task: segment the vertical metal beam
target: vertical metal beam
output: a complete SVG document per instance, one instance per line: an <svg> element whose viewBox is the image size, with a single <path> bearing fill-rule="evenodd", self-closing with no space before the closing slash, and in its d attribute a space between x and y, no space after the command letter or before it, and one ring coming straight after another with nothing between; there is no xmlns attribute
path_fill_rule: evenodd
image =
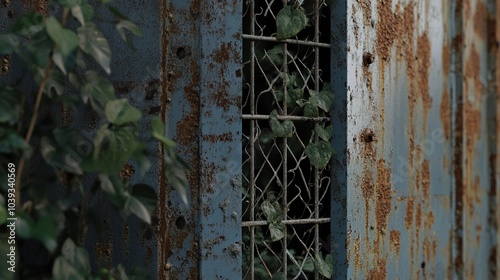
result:
<svg viewBox="0 0 500 280"><path fill-rule="evenodd" d="M207 0L200 3L199 15L201 22L199 33L200 51L199 61L200 81L200 203L199 212L200 254L200 279L236 279L241 278L241 162L242 157L241 112L241 92L242 86L240 77L242 44L241 35L242 19L241 21L242 5L241 1L227 1Z"/></svg>
<svg viewBox="0 0 500 280"><path fill-rule="evenodd" d="M347 82L348 70L347 60L348 56L348 27L347 6L348 0L331 1L331 81L332 89L335 95L334 103L332 111L333 139L333 147L337 154L332 161L331 212L331 242L333 259L335 259L332 279L347 279L347 270L348 262L347 249L348 229L347 218L348 196L348 179L349 169L347 155L348 149L347 145L348 141L348 135L354 134L348 131L349 127L347 121L348 110L347 106L348 92Z"/></svg>

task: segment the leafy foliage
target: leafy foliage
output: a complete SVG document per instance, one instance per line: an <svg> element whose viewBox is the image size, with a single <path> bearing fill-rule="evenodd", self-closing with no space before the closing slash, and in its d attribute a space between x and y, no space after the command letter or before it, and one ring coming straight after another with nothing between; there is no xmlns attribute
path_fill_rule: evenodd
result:
<svg viewBox="0 0 500 280"><path fill-rule="evenodd" d="M244 161L243 172L249 183L243 186L244 200L253 195L260 207L254 210L253 217L243 217L252 221L265 218L267 226L254 228L254 260L250 259L250 250L243 251L243 263L244 277L260 279L311 279L315 271L322 277L330 279L333 273L333 257L306 247L305 243L317 238L308 232L306 227L284 224L283 219L299 219L309 217L292 208L303 203L313 203L315 196L310 188L318 183L311 181L329 172L328 167L334 154L331 142L334 135L329 119L334 101L332 89L326 78L316 71L322 69L315 56L322 52L316 48L308 48L291 42L286 45L279 41L273 44L259 43L252 46L245 64L255 59L256 70L253 76L242 78L253 87L252 92L256 92L254 110L262 115L269 114L268 125L256 122L258 141L246 148L255 150L248 161ZM308 17L316 13L317 5L310 1L285 1L284 5L276 15L276 40L295 39L310 40L312 28L308 29ZM243 229L243 244L250 245L250 230ZM275 9L268 3L262 0L262 6L251 8ZM286 254L287 270L283 271L284 252ZM251 181L251 164L257 169ZM269 23L263 19L258 25L264 26ZM287 205L280 201L287 195ZM254 194L248 191L254 183ZM250 264L255 269L250 277ZM250 208L244 206L244 211Z"/></svg>
<svg viewBox="0 0 500 280"><path fill-rule="evenodd" d="M101 191L125 221L133 214L146 223L151 223L152 213L157 204L157 193L152 187L144 184L132 185L129 179L120 177L119 173L126 164L135 162L143 176L151 166L149 148L159 142L164 148L164 167L166 178L179 192L183 200L187 203L186 187L187 179L185 172L187 165L174 153L175 143L166 137L163 121L158 118L152 120L153 132L146 133L141 128L142 113L128 99L116 97L113 85L104 73L111 73L111 49L107 40L97 24L93 23L94 10L87 0L54 0L52 4L61 9L63 14L43 15L29 12L21 16L7 34L0 34L0 55L11 55L24 62L25 72L30 74L37 87L34 93L26 90L18 81L8 85L0 79L0 178L4 183L10 175L17 173L16 195L24 198L16 202L17 232L18 240L36 242L45 248L51 269L23 265L18 275L33 275L58 279L127 279L127 273L121 265L116 268L100 269L96 275L91 271L88 251L79 245L89 223L99 229L99 224L93 211L87 208L88 202ZM97 128L89 132L51 118L38 119L41 111L59 110L63 107L90 110L97 116ZM142 36L141 30L111 5L112 0L99 0L119 19L114 23L118 33L127 44L132 45L127 33ZM46 163L42 170L53 170L52 174L41 174L41 178L30 178L25 182L21 181L25 166L36 155ZM13 201L9 187L2 184L0 191L0 225L7 223ZM148 278L143 272L129 270L128 274L141 278ZM62 187L58 197L49 199L49 192ZM89 68L91 59L95 61L100 69ZM6 168L13 162L18 170ZM10 248L0 246L2 254Z"/></svg>
<svg viewBox="0 0 500 280"><path fill-rule="evenodd" d="M286 39L294 36L304 29L307 24L307 17L302 10L295 8L291 6L285 6L277 15L276 19L277 29L277 34L276 36L278 40Z"/></svg>

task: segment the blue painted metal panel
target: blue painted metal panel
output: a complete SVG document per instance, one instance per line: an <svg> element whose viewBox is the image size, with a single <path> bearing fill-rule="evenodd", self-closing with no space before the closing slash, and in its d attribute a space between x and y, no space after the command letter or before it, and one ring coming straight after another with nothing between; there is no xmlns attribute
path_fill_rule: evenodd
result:
<svg viewBox="0 0 500 280"><path fill-rule="evenodd" d="M335 278L376 279L400 277L404 279L423 278L495 278L497 225L495 218L496 188L496 167L497 103L491 101L498 91L495 85L495 70L497 46L495 1L449 1L337 1L333 3L332 23L332 38L338 38L339 46L332 46L334 90L338 98L333 116L336 136L336 151L343 151L335 162L336 179L333 186L332 231L338 235L333 238L333 250L336 261ZM363 58L370 53L375 57L374 63L367 63ZM347 32L347 38L342 37L342 32Z"/></svg>
<svg viewBox="0 0 500 280"><path fill-rule="evenodd" d="M200 33L200 101L201 105L200 112L200 221L199 229L200 237L200 274L203 279L236 279L241 278L241 163L242 156L241 115L241 94L242 84L240 76L242 47L241 38L241 19L242 3L238 1L222 1L210 0L201 2L200 16L201 20Z"/></svg>

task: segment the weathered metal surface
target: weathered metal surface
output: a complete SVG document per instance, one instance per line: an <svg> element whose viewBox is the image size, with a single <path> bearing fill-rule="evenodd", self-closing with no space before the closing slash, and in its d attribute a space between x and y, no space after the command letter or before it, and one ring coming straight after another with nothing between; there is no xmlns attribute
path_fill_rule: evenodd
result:
<svg viewBox="0 0 500 280"><path fill-rule="evenodd" d="M497 89L494 85L497 48L495 1L347 1L334 1L333 29L332 36L338 39L339 45L332 47L334 90L339 96L333 118L338 139L333 145L344 152L337 158L335 170L340 170L334 181L332 214L335 220L332 224L334 252L336 261L335 278L378 279L399 277L405 279L425 278L440 279L456 277L460 279L496 277L496 264L495 173L496 134L498 130L495 120L497 115L496 105ZM372 54L371 64L366 62L366 53Z"/></svg>
<svg viewBox="0 0 500 280"><path fill-rule="evenodd" d="M496 238L495 199L496 194L494 174L495 170L496 142L495 136L497 132L496 119L497 109L495 101L498 97L497 93L496 68L496 56L499 41L496 36L496 1L477 0L469 2L465 1L462 12L462 26L463 34L461 43L463 44L462 53L463 76L462 83L462 104L461 113L463 118L462 127L462 139L463 143L462 152L462 216L463 234L461 238L463 243L462 252L463 265L460 272L465 279L492 279L497 278L496 263Z"/></svg>
<svg viewBox="0 0 500 280"><path fill-rule="evenodd" d="M201 55L199 59L200 79L200 190L199 224L198 231L200 235L200 274L203 279L233 279L241 277L241 177L242 140L241 129L241 54L242 50L241 37L241 17L242 5L241 1L225 1L209 0L200 2L199 16L200 20L199 38Z"/></svg>
<svg viewBox="0 0 500 280"><path fill-rule="evenodd" d="M169 103L162 111L166 116L169 135L178 142L178 150L192 168L188 175L189 183L189 207L185 206L177 195L166 185L162 186L165 203L161 211L160 242L160 264L158 275L159 279L232 279L241 275L241 235L239 230L241 205L239 199L240 192L241 148L240 94L241 82L237 74L241 66L241 44L238 38L241 31L241 3L235 2L228 3L216 1L170 1L160 3L161 14L165 22L162 28L162 82L163 102Z"/></svg>

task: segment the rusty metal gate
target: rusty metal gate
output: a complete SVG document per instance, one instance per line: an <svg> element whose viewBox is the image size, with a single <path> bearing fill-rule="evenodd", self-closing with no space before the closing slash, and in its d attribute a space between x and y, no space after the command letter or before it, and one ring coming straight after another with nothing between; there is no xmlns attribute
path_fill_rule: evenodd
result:
<svg viewBox="0 0 500 280"><path fill-rule="evenodd" d="M495 279L499 277L498 242L500 159L496 157L500 127L498 76L500 36L500 2L493 0L375 0L321 0L289 1L288 5L302 4L310 20L305 32L286 40L276 40L275 16L287 1L260 0L250 1L182 0L160 1L129 0L115 3L145 32L135 52L114 49L112 80L118 93L133 99L146 115L159 115L166 120L168 134L179 143L179 153L190 162L188 208L167 184L159 163L146 177L132 176L132 181L156 185L161 203L151 227L134 220L123 225L108 205L102 207L108 235L102 237L91 235L86 243L94 254L93 265L132 264L143 266L155 279L269 279L276 275L289 279L322 279L316 267L318 259L333 255L333 279ZM311 94L330 91L334 96L331 115L306 117L297 113L294 93ZM316 127L326 128L332 124L331 147L335 152L328 165L313 163L306 150L309 144L323 139ZM43 7L48 1L3 1L0 7L0 31L5 32L20 11ZM110 27L103 31L118 42L119 38ZM96 5L96 14L107 13ZM283 127L283 133L277 133L273 127Z"/></svg>

